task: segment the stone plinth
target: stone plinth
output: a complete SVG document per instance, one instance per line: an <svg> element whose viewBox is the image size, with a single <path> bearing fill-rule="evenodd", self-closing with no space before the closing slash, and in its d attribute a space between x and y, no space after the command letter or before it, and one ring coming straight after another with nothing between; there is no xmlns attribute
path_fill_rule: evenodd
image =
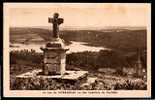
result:
<svg viewBox="0 0 155 100"><path fill-rule="evenodd" d="M66 72L63 76L61 75L45 75L39 74L43 71L41 69L37 69L30 72L27 72L20 75L17 75L16 78L35 78L33 77L38 78L42 78L46 79L47 78L52 79L56 79L71 80L78 80L87 76L88 72L89 71L66 71Z"/></svg>
<svg viewBox="0 0 155 100"><path fill-rule="evenodd" d="M85 81L86 83L88 72L86 71L66 71L66 75L65 73L62 77L62 75L41 75L42 69L37 69L35 70L21 74L22 75L18 75L13 79L15 80L10 82L12 82L11 89L14 90L14 89L17 90L79 90L82 88L80 87Z"/></svg>
<svg viewBox="0 0 155 100"><path fill-rule="evenodd" d="M58 38L59 39L54 39L50 42L46 44L45 48L41 48L42 51L43 49L44 55L44 59L43 74L46 75L55 75L60 74L58 75L62 74L61 75L65 74L65 69L66 55L66 51L69 50L65 48L64 45L63 40L62 40Z"/></svg>

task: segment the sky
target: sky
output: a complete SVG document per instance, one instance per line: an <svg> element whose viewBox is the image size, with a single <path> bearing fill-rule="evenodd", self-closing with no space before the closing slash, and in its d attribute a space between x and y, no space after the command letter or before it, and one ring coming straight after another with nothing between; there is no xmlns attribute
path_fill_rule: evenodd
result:
<svg viewBox="0 0 155 100"><path fill-rule="evenodd" d="M60 17L64 19L64 23L60 26L64 27L66 26L77 27L96 27L115 26L146 26L149 19L149 15L150 13L148 7L149 9L149 4L142 4L144 3L138 4L106 4L100 3L92 4L88 3L80 4L81 3L75 4L71 4L63 3L65 4L60 3L50 4L44 4L40 3L42 4L27 4L21 5L23 4L18 4L11 6L10 7L9 15L10 19L10 26L22 27L29 26L29 27L34 26L49 26L52 24L48 23L48 17L53 17L53 13L58 12L60 16Z"/></svg>

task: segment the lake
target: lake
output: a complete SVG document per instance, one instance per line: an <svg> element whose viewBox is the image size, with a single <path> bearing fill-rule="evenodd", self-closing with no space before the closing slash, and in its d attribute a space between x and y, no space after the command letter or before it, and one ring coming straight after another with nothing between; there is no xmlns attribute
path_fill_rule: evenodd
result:
<svg viewBox="0 0 155 100"><path fill-rule="evenodd" d="M70 49L65 53L69 54L69 53L84 52L84 51L99 52L101 50L110 50L110 49L102 47L99 47L89 46L85 44L89 44L85 42L79 42L71 41L71 44L65 47ZM46 45L44 44L26 44L28 45L24 44L12 44L11 43L12 47L10 47L11 52L13 50L21 50L25 49L30 50L32 49L36 51L37 52L42 52L40 48L40 47L44 47Z"/></svg>

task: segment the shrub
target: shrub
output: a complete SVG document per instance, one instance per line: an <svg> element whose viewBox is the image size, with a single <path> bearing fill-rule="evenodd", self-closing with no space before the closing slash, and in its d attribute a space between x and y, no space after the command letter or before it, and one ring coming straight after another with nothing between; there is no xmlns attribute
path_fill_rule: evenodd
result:
<svg viewBox="0 0 155 100"><path fill-rule="evenodd" d="M41 62L43 58L43 54L35 52L36 51L31 49L31 51L29 51L25 49L24 50L18 51L11 51L10 54L10 63L13 64L37 64L41 63Z"/></svg>
<svg viewBox="0 0 155 100"><path fill-rule="evenodd" d="M147 88L147 87L146 83L142 80L130 80L128 79L123 82L117 82L114 87L115 90L146 90Z"/></svg>

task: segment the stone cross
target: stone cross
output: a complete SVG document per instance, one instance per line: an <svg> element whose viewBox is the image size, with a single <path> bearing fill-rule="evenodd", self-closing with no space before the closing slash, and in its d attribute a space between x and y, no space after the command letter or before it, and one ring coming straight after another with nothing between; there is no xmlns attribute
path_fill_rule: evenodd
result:
<svg viewBox="0 0 155 100"><path fill-rule="evenodd" d="M58 13L54 13L53 18L49 18L49 23L52 23L53 25L53 38L58 38L59 36L59 26L62 22L63 24L63 18L59 18L58 19L59 15Z"/></svg>

